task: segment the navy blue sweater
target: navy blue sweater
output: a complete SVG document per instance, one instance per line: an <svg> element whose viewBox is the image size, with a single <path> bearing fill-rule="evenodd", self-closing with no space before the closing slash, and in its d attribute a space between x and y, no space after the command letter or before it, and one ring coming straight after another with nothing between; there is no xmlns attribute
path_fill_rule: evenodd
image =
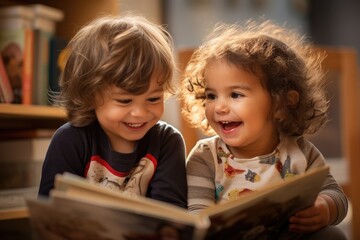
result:
<svg viewBox="0 0 360 240"><path fill-rule="evenodd" d="M95 183L114 190L144 196L176 205L183 208L187 208L187 190L185 166L185 147L183 139L179 131L170 125L161 121L151 128L145 136L138 142L134 152L125 154L113 151L109 141L105 133L97 121L85 127L75 127L68 123L65 124L56 131L49 146L43 166L40 186L39 191L39 195L49 195L50 190L54 187L54 179L56 174L65 172L69 172L86 178Z"/></svg>

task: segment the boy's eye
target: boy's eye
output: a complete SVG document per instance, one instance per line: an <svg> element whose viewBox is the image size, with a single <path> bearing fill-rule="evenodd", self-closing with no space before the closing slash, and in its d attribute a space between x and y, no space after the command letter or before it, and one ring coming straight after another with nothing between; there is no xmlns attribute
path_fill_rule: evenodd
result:
<svg viewBox="0 0 360 240"><path fill-rule="evenodd" d="M121 104L128 104L133 100L129 99L116 99L117 102Z"/></svg>
<svg viewBox="0 0 360 240"><path fill-rule="evenodd" d="M152 98L149 98L148 101L152 103L155 103L160 101L161 99L161 97L156 97Z"/></svg>

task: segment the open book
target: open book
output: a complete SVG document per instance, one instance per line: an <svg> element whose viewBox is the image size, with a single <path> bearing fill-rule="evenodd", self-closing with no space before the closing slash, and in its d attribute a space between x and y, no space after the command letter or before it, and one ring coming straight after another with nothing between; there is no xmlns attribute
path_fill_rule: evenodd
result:
<svg viewBox="0 0 360 240"><path fill-rule="evenodd" d="M146 240L159 239L163 236L174 237L170 239L231 239L232 233L236 233L237 239L255 239L262 234L276 234L276 229L286 226L289 216L300 209L310 206L315 200L326 176L329 172L329 167L319 167L304 174L295 176L285 181L256 192L250 193L240 199L231 201L211 207L197 214L192 214L181 208L149 198L129 196L106 189L88 182L84 179L67 173L57 176L55 182L55 188L48 199L28 199L27 203L31 221L40 239L53 240L51 239L117 240L121 239L132 240L144 239Z"/></svg>

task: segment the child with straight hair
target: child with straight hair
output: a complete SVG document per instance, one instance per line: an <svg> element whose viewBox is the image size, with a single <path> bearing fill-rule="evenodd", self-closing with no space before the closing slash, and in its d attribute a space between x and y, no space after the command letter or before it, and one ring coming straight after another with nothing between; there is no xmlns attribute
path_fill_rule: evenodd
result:
<svg viewBox="0 0 360 240"><path fill-rule="evenodd" d="M142 17L129 14L121 17L104 17L97 19L80 29L67 46L68 58L60 82L61 91L56 102L66 109L69 121L56 131L49 146L43 166L39 195L47 195L54 186L54 179L56 174L68 172L87 178L89 181L109 189L131 195L147 197L179 206L183 208L187 208L187 190L185 166L185 145L181 134L172 126L160 120L164 111L164 99L175 91L173 79L176 68L173 56L173 44L172 39L166 30Z"/></svg>
<svg viewBox="0 0 360 240"><path fill-rule="evenodd" d="M320 66L324 55L314 53L312 45L294 31L279 26L269 21L258 23L250 21L242 28L238 25L219 24L204 43L195 51L186 68L182 85L183 113L191 125L201 129L206 133L216 133L216 135L199 141L190 153L187 159L188 205L189 211L196 211L240 197L250 191L257 191L266 186L326 164L322 154L304 135L315 133L327 120L328 102L325 97L323 74ZM345 235L337 228L332 226L341 222L346 215L348 205L347 198L333 176L329 173L316 200L313 205L294 214L289 220L289 225L277 230L278 235L266 236L271 239L346 239Z"/></svg>

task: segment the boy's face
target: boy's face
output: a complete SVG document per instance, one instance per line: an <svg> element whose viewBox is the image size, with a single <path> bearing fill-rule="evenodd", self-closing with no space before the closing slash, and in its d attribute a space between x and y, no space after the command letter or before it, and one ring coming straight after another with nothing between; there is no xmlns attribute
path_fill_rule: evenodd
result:
<svg viewBox="0 0 360 240"><path fill-rule="evenodd" d="M113 150L124 153L128 153L133 151L137 141L144 137L148 130L156 124L160 119L164 111L164 92L162 87L157 82L156 75L153 75L149 89L144 93L140 95L134 95L114 86L110 87L104 94L97 97L97 101L99 105L95 107L95 113L100 124L110 140Z"/></svg>
<svg viewBox="0 0 360 240"><path fill-rule="evenodd" d="M227 145L233 154L237 157L249 158L265 154L271 153L278 142L278 136L276 128L271 117L271 98L269 94L263 87L260 80L256 75L252 74L222 60L219 60L212 63L207 67L205 72L206 86L205 93L206 97L205 108L206 117L210 125Z"/></svg>

